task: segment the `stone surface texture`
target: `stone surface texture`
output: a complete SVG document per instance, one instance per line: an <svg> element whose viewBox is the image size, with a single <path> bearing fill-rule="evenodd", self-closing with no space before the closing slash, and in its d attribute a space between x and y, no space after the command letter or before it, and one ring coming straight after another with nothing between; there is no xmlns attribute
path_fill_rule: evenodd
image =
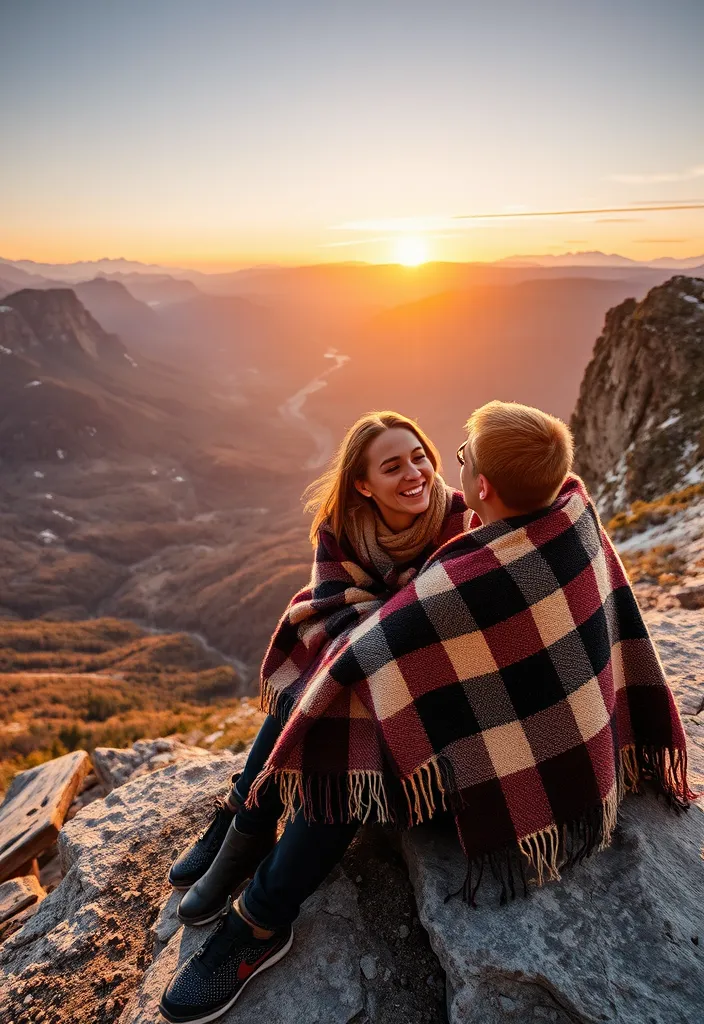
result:
<svg viewBox="0 0 704 1024"><path fill-rule="evenodd" d="M83 809L61 832L59 843L64 879L29 922L0 946L0 999L15 1024L33 1024L35 1018L23 1012L24 998L29 994L41 1005L47 1023L77 1021L86 1024L115 1021L151 961L153 940L149 929L170 891L165 877L172 857L202 829L210 814L210 794L220 793L243 760L230 754L173 765L119 789Z"/></svg>
<svg viewBox="0 0 704 1024"><path fill-rule="evenodd" d="M176 917L179 895L172 893L166 880L170 860L208 823L214 797L224 793L232 773L241 769L245 755L210 755L188 759L130 781L83 808L63 829L58 842L64 878L25 926L0 945L0 1004L7 1007L13 1024L116 1024L156 1024L158 998L179 963L207 938L207 929L182 929ZM380 830L363 830L343 863L309 900L295 926L296 938L292 951L276 969L253 981L231 1012L223 1018L224 1024L296 1024L428 1024L441 1024L441 992L428 986L425 978L443 973L416 918L412 892L400 855L393 850ZM403 921L409 934L403 941L398 936Z"/></svg>
<svg viewBox="0 0 704 1024"><path fill-rule="evenodd" d="M208 751L198 747L185 745L178 740L167 738L151 739L136 741L131 748L124 749L99 747L95 749L92 756L95 774L106 792L122 785L129 780L174 763L190 759L197 760L209 757Z"/></svg>
<svg viewBox="0 0 704 1024"><path fill-rule="evenodd" d="M358 1018L365 1006L365 996L359 968L359 950L363 948L364 936L354 886L345 876L339 876L310 898L296 926L294 945L282 964L252 981L230 1012L221 1018L224 1024L323 1024L346 1024ZM157 1009L160 996L174 971L205 939L211 929L179 928L147 972L144 979L119 1019L119 1024L153 1024L159 1017Z"/></svg>

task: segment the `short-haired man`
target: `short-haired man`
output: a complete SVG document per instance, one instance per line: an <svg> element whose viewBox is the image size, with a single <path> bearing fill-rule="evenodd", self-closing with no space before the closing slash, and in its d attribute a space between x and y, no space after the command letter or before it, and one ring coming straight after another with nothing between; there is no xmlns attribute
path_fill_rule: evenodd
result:
<svg viewBox="0 0 704 1024"><path fill-rule="evenodd" d="M574 451L573 439L568 427L561 420L537 409L516 403L493 401L477 409L466 423L468 437L458 450L458 458L461 464L461 483L468 506L476 511L483 524L549 506L556 497L572 467Z"/></svg>

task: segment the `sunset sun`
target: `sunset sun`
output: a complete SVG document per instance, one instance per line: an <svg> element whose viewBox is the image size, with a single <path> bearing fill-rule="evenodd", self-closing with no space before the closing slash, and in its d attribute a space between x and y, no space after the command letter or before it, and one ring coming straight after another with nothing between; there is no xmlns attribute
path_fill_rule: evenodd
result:
<svg viewBox="0 0 704 1024"><path fill-rule="evenodd" d="M404 237L397 240L395 247L395 261L403 265L411 267L419 265L427 261L428 255L428 249L426 240L420 237Z"/></svg>

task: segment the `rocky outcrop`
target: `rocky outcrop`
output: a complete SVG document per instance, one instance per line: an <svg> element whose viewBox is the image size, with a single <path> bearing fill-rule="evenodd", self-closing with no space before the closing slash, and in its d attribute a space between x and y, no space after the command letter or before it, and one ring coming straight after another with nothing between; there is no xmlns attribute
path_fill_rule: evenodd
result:
<svg viewBox="0 0 704 1024"><path fill-rule="evenodd" d="M212 797L224 792L231 774L241 767L244 755L224 754L188 759L128 782L84 809L62 831L59 844L65 878L22 929L0 944L0 999L14 1024L99 1024L156 1024L158 998L176 967L208 935L207 929L181 929L175 914L179 894L172 894L165 879L171 859L207 822ZM416 918L410 886L398 857L379 833L370 833L355 843L342 864L306 905L296 925L296 944L279 969L252 983L235 1010L222 1019L227 1024L349 1024L424 1024L439 1021L445 980Z"/></svg>
<svg viewBox="0 0 704 1024"><path fill-rule="evenodd" d="M203 793L220 792L242 759L224 755L207 761L174 766L122 787L85 808L62 830L59 847L64 877L59 887L45 899L31 921L0 946L0 980L7 1014L16 1024L33 1022L40 1007L46 1022L115 1022L151 961L153 937L149 931L167 897L166 872L174 852L197 831L209 814L208 802Z"/></svg>
<svg viewBox="0 0 704 1024"><path fill-rule="evenodd" d="M177 740L168 738L159 738L154 740L142 740L135 742L131 748L124 749L99 747L94 749L92 757L95 774L107 793L132 779L172 764L189 760L196 760L209 757L208 752L200 747L187 745Z"/></svg>
<svg viewBox="0 0 704 1024"><path fill-rule="evenodd" d="M701 1009L701 979L704 966L704 917L700 855L703 816L697 808L674 822L666 806L651 797L629 800L622 809L618 834L613 847L576 868L558 884L551 884L499 909L499 891L490 878L480 891L478 909L469 911L455 900L445 903L445 895L461 886L465 867L454 836L442 836L422 828L404 838L404 850L418 900L419 914L448 977L448 1013L450 1021L465 1024L499 1024L545 1020L563 1024L592 1024L596 1021L616 1021L628 1024L657 1021L669 1024L693 1024Z"/></svg>
<svg viewBox="0 0 704 1024"><path fill-rule="evenodd" d="M576 468L594 492L602 514L607 517L637 500L647 500L704 480L704 280L678 276L651 290L639 304L631 298L608 312L603 333L596 343L593 356L585 372L571 425L576 441Z"/></svg>

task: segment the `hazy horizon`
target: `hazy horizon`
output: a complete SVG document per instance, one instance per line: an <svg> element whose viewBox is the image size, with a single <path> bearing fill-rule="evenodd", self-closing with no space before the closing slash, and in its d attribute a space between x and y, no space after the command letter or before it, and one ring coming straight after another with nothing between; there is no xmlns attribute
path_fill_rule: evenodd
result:
<svg viewBox="0 0 704 1024"><path fill-rule="evenodd" d="M206 274L213 274L252 270L300 269L324 266L331 267L374 267L397 266L400 261L391 259L379 262L366 260L312 260L308 262L287 261L231 262L215 264L148 262L122 255L59 261L35 260L21 256L11 257L0 253L0 267L3 263L21 266L29 265L39 268L45 267L100 266L104 264L125 264L129 267L123 272L130 273L129 266L138 265L148 270L171 272L192 272ZM522 260L535 262L535 266L572 266L592 270L609 267L628 266L619 261L629 260L635 268L669 261L673 264L687 264L691 267L699 266L699 259L704 265L704 251L678 255L661 253L646 260L636 260L621 253L605 253L598 250L573 250L575 251L513 254L496 260L470 260L430 259L409 265L405 269L417 271L434 266L449 265L467 265L486 266L519 264ZM579 262L579 257L594 257L594 262ZM34 271L41 277L41 268ZM116 266L112 272L120 273Z"/></svg>

